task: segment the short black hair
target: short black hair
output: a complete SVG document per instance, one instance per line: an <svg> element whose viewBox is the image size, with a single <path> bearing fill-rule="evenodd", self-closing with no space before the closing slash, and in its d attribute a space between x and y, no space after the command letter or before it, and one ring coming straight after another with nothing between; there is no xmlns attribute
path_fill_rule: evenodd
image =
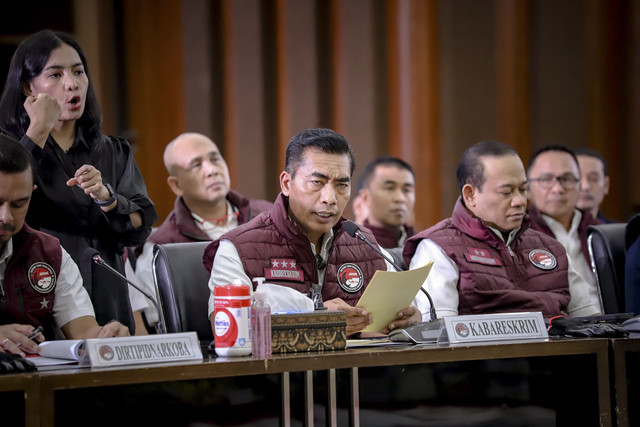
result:
<svg viewBox="0 0 640 427"><path fill-rule="evenodd" d="M344 137L340 134L330 129L322 128L311 128L300 132L292 137L288 144L286 151L286 155L285 170L293 177L303 160L304 153L307 148L312 148L324 153L333 154L345 154L349 156L350 164L350 176L352 176L355 168L355 157L351 147Z"/></svg>
<svg viewBox="0 0 640 427"><path fill-rule="evenodd" d="M566 146L562 144L554 143L545 146L535 151L532 155L528 162L527 167L527 177L529 174L529 172L538 157L542 154L546 152L563 152L568 154L574 159L575 163L579 171L579 164L576 156L574 152Z"/></svg>
<svg viewBox="0 0 640 427"><path fill-rule="evenodd" d="M464 152L458 165L456 173L460 192L462 193L463 186L470 183L481 191L486 178L484 171L484 166L481 160L482 157L501 157L511 155L519 156L514 148L501 142L495 141L483 141L473 145Z"/></svg>
<svg viewBox="0 0 640 427"><path fill-rule="evenodd" d="M0 172L6 174L14 174L23 172L29 169L31 170L32 178L34 177L34 159L30 152L20 143L16 140L4 134L0 134Z"/></svg>
<svg viewBox="0 0 640 427"><path fill-rule="evenodd" d="M391 156L381 156L368 163L358 181L358 191L369 186L375 171L378 166L394 166L400 169L409 171L415 179L415 174L413 169L410 164L399 158Z"/></svg>
<svg viewBox="0 0 640 427"><path fill-rule="evenodd" d="M581 147L573 151L577 158L582 155L598 159L602 162L603 166L604 175L608 177L608 165L606 161L602 155L596 151L587 147Z"/></svg>

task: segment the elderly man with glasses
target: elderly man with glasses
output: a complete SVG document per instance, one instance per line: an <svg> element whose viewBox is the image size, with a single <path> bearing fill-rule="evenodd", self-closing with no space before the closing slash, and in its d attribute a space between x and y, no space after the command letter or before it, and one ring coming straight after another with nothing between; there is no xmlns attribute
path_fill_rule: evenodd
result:
<svg viewBox="0 0 640 427"><path fill-rule="evenodd" d="M580 210L576 207L580 196L580 171L578 162L574 153L566 147L561 145L549 145L535 152L530 159L527 170L527 177L530 185L528 213L531 221L531 227L557 239L565 248L577 271L588 283L593 306L597 307L598 312L602 312L599 291L590 265L586 239L586 230L589 225L601 223L588 212Z"/></svg>

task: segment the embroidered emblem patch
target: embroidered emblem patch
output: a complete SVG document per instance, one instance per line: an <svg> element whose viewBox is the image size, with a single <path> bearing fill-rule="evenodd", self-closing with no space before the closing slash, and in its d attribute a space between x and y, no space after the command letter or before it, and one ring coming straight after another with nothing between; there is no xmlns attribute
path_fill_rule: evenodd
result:
<svg viewBox="0 0 640 427"><path fill-rule="evenodd" d="M265 280L279 280L303 282L304 278L303 271L297 267L296 259L278 259L272 258L270 262L271 267L264 269Z"/></svg>
<svg viewBox="0 0 640 427"><path fill-rule="evenodd" d="M529 258L533 265L543 270L550 270L554 269L557 265L557 261L554 255L549 252L545 250L539 249L533 249L529 254Z"/></svg>
<svg viewBox="0 0 640 427"><path fill-rule="evenodd" d="M455 330L456 334L463 338L467 337L469 334L469 330L467 326L463 323L457 323L455 326Z"/></svg>
<svg viewBox="0 0 640 427"><path fill-rule="evenodd" d="M491 256L491 252L487 249L481 249L477 248L467 247L468 253L463 254L468 262L476 263L493 266L501 266L501 263L499 259Z"/></svg>
<svg viewBox="0 0 640 427"><path fill-rule="evenodd" d="M42 262L36 262L30 266L28 272L29 278L29 282L33 289L39 293L44 294L48 293L56 286L56 276L52 267L46 263Z"/></svg>
<svg viewBox="0 0 640 427"><path fill-rule="evenodd" d="M364 285L364 277L362 272L360 268L355 264L351 263L347 263L340 266L337 273L338 282L341 288L345 291L349 293L355 293L361 290Z"/></svg>
<svg viewBox="0 0 640 427"><path fill-rule="evenodd" d="M108 345L103 345L99 347L98 353L101 358L106 361L110 361L114 358L115 354L115 353L112 348Z"/></svg>

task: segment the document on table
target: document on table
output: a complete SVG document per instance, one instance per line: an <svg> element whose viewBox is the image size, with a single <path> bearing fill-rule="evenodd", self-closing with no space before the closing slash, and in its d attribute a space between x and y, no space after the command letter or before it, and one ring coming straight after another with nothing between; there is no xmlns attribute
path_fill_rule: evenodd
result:
<svg viewBox="0 0 640 427"><path fill-rule="evenodd" d="M411 345L411 343L403 342L395 342L390 340L388 336L385 336L380 338L369 338L351 339L347 339L347 348L377 347L391 346L404 345L404 346Z"/></svg>
<svg viewBox="0 0 640 427"><path fill-rule="evenodd" d="M39 355L31 356L27 359L32 362L41 370L42 367L63 365L77 365L82 358L85 340L57 340L55 341L45 341L39 344L41 349Z"/></svg>
<svg viewBox="0 0 640 427"><path fill-rule="evenodd" d="M381 331L396 318L396 313L402 309L410 305L424 283L434 262L430 262L424 266L413 270L397 272L381 271L376 272L355 307L363 308L373 315L373 323L366 327L362 332Z"/></svg>

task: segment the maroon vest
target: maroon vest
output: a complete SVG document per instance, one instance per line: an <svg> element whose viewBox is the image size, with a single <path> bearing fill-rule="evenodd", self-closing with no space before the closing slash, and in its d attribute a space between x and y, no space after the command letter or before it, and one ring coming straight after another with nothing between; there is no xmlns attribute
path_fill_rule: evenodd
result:
<svg viewBox="0 0 640 427"><path fill-rule="evenodd" d="M165 220L162 225L157 228L147 240L158 244L171 243L183 243L197 241L205 241L210 240L207 234L197 227L191 212L183 201L182 197L177 197L172 211ZM249 199L234 191L229 191L227 195L227 200L234 206L238 208L238 224L243 224L249 221L262 212L270 209L273 203L262 200L257 200Z"/></svg>
<svg viewBox="0 0 640 427"><path fill-rule="evenodd" d="M582 216L580 223L578 226L578 233L581 243L581 251L587 262L587 266L591 264L587 242L587 234L586 230L589 225L595 225L603 223L592 216L589 212L581 210ZM530 204L527 210L531 223L531 228L547 235L555 239L555 235L544 220L540 211Z"/></svg>
<svg viewBox="0 0 640 427"><path fill-rule="evenodd" d="M62 253L61 247L57 238L32 229L25 224L21 230L13 236L13 254L8 263L4 277L5 296L0 301L0 324L15 323L28 324L36 327L42 325L44 329L44 334L47 340L55 340L55 323L53 317L53 308L55 301L55 290L61 267Z"/></svg>
<svg viewBox="0 0 640 427"><path fill-rule="evenodd" d="M479 219L473 216L458 199L452 216L411 238L405 246L403 254L405 261L409 263L421 239L430 239L440 246L459 268L458 292L459 296L458 314L478 314L496 312L541 311L546 318L565 313L570 297L568 282L568 262L565 249L556 240L529 228L529 221L525 219L516 237L509 247L501 240Z"/></svg>
<svg viewBox="0 0 640 427"><path fill-rule="evenodd" d="M267 282L290 287L308 295L312 284L318 283L317 263L310 246L309 240L295 222L288 219L287 207L288 199L281 193L270 212L262 214L250 222L223 235L220 239L230 240L238 250L245 272L250 278L265 277ZM345 220L343 217L334 228L334 240L329 252L322 294L324 301L341 298L350 305L355 305L369 282L377 270L386 270L386 262L363 242L350 236L341 229ZM208 246L203 257L203 264L210 272L219 243L218 239ZM376 241L368 230L361 230L372 242ZM288 262L283 269L282 261ZM295 261L295 266L291 266L291 261Z"/></svg>
<svg viewBox="0 0 640 427"><path fill-rule="evenodd" d="M363 225L369 229L373 234L375 236L376 240L380 246L386 249L400 247L399 240L402 234L399 229L390 229L382 227L376 227L371 225L368 220L365 220ZM413 227L403 225L408 238L414 235L414 231Z"/></svg>

